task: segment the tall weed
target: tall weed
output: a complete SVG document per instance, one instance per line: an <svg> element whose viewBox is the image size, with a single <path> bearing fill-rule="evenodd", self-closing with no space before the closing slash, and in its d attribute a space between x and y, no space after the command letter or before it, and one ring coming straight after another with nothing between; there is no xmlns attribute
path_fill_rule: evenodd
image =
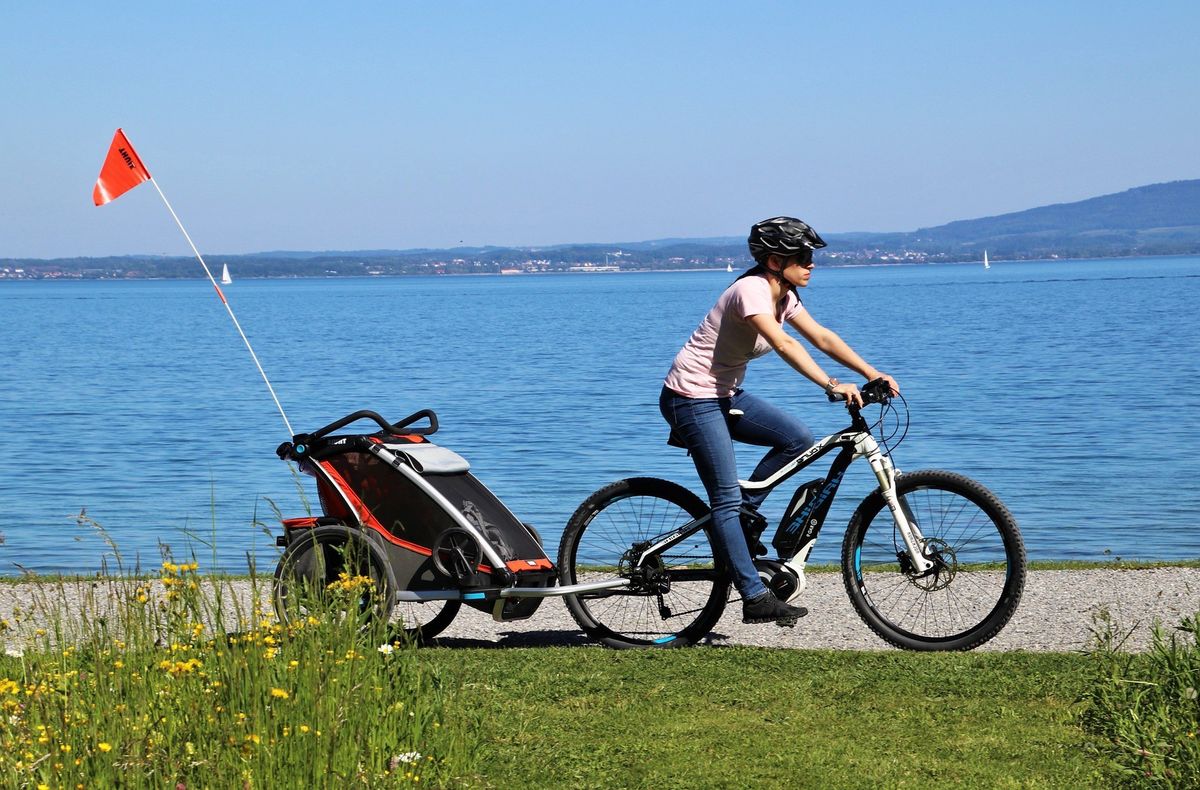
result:
<svg viewBox="0 0 1200 790"><path fill-rule="evenodd" d="M1120 651L1122 640L1110 621L1097 631L1096 677L1086 698L1081 720L1084 729L1095 736L1098 755L1124 785L1141 787L1200 788L1200 615L1188 618L1170 633L1156 626L1151 650L1144 654L1133 654Z"/></svg>
<svg viewBox="0 0 1200 790"><path fill-rule="evenodd" d="M457 690L440 669L430 666L388 623L360 615L356 603L368 579L343 575L303 617L282 624L264 605L270 585L256 576L240 583L199 575L197 564L166 562L154 579L135 572L41 583L34 605L0 614L0 637L9 649L0 658L0 787L250 787L452 785L473 772L466 734L443 725L445 708Z"/></svg>

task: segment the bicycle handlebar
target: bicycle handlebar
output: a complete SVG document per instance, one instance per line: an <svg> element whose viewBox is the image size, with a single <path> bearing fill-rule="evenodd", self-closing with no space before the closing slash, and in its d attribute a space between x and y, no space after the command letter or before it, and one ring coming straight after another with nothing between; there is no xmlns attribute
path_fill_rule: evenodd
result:
<svg viewBox="0 0 1200 790"><path fill-rule="evenodd" d="M882 377L866 383L860 390L863 399L864 405L876 403L883 404L889 402L893 396L889 385ZM845 401L846 397L839 393L831 393L827 395L829 402Z"/></svg>

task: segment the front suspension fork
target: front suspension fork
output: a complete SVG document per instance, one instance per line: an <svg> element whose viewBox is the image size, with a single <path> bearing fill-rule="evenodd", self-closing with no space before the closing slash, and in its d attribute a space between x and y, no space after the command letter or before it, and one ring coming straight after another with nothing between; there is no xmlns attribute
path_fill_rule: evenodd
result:
<svg viewBox="0 0 1200 790"><path fill-rule="evenodd" d="M900 500L896 492L895 482L897 471L890 458L882 452L873 436L867 434L856 444L856 451L866 457L879 483L879 489L906 546L909 558L917 575L925 574L934 567L933 561L927 557L925 550L926 541L910 511Z"/></svg>

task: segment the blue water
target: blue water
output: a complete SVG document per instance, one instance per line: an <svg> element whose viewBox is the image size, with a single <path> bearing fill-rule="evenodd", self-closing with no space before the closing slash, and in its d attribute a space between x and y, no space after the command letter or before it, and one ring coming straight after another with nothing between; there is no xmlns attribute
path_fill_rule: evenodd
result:
<svg viewBox="0 0 1200 790"><path fill-rule="evenodd" d="M1200 493L1195 456L1200 427L1195 391L1200 371L1200 258L1019 263L818 270L803 300L817 318L846 337L867 359L898 378L910 406L912 429L894 456L901 469L947 467L981 479L1010 504L1033 558L1200 558ZM601 484L633 474L669 477L699 489L689 458L667 445L656 403L661 377L675 352L731 277L723 272L601 275L239 281L226 290L297 431L310 431L353 410L369 407L396 419L425 406L437 410L443 427L436 439L470 459L477 474L518 514L541 529L553 557L561 529L578 503ZM81 508L104 527L128 563L158 564L163 543L180 558L190 544L205 567L244 570L249 555L266 570L275 563L270 499L288 515L303 515L305 506L289 468L273 455L287 431L244 347L207 282L0 282L0 534L0 573L96 570L112 550L89 528L76 525ZM844 413L773 355L752 365L746 386L801 414L820 435L845 426ZM874 484L866 465L855 465L843 485L816 557L833 557L852 508ZM765 507L774 521L789 495L779 491ZM738 457L747 475L757 458L747 450Z"/></svg>

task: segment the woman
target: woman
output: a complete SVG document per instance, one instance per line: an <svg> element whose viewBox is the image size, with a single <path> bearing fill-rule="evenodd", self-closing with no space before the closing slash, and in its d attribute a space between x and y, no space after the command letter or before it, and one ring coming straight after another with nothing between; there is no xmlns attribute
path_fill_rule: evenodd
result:
<svg viewBox="0 0 1200 790"><path fill-rule="evenodd" d="M795 289L808 286L813 267L813 250L827 245L806 223L791 217L777 217L754 224L747 242L756 264L726 289L672 362L660 398L660 408L673 433L689 450L710 500L715 548L724 556L743 601L743 620L747 623L773 622L790 627L808 610L780 601L768 590L755 569L748 542L738 514L744 498L738 482L733 440L771 448L755 469L750 480L764 480L814 443L812 433L803 422L740 388L749 361L774 350L798 372L825 390L862 406L862 398L857 386L829 377L799 342L786 333L782 325L787 322L815 347L868 380L883 378L898 393L896 381L869 364L835 333L818 323L804 309ZM745 503L755 509L766 495L745 496Z"/></svg>

